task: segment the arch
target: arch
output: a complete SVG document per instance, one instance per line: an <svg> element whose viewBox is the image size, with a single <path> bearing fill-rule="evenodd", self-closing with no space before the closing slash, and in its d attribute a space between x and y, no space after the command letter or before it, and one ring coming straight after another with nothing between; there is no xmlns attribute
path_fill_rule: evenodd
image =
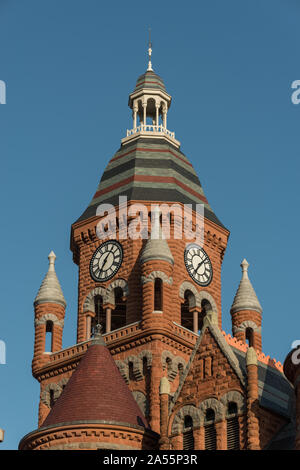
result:
<svg viewBox="0 0 300 470"><path fill-rule="evenodd" d="M49 321L50 321L55 325L60 326L62 329L64 325L64 320L59 320L57 316L56 315L51 313L47 313L40 318L39 319L35 319L35 326L43 325Z"/></svg>
<svg viewBox="0 0 300 470"><path fill-rule="evenodd" d="M215 414L215 422L221 421L225 419L225 409L223 403L222 403L215 398L208 398L201 403L199 407L200 413L201 423L202 425L205 421L206 412L209 408L213 410Z"/></svg>
<svg viewBox="0 0 300 470"><path fill-rule="evenodd" d="M149 403L144 393L140 391L133 391L132 393L136 401L145 417L147 417L149 414Z"/></svg>
<svg viewBox="0 0 300 470"><path fill-rule="evenodd" d="M62 390L64 389L69 380L69 378L67 377L65 377L58 382L58 386L60 386Z"/></svg>
<svg viewBox="0 0 300 470"><path fill-rule="evenodd" d="M190 282L189 281L185 281L180 285L179 290L179 296L183 301L184 299L185 293L187 290L194 294L195 298L195 305L190 305L190 307L198 307L200 310L202 307L202 300L206 300L210 303L212 310L215 314L218 314L218 311L216 303L212 295L204 289L201 289L201 291L198 291L196 287Z"/></svg>
<svg viewBox="0 0 300 470"><path fill-rule="evenodd" d="M238 326L233 326L233 333L240 332L245 330L248 328L252 328L252 330L256 333L261 334L261 327L258 327L256 323L254 321L250 320L247 320L243 322Z"/></svg>
<svg viewBox="0 0 300 470"><path fill-rule="evenodd" d="M237 404L237 408L238 412L239 415L245 413L246 407L245 403L246 399L245 398L239 391L234 390L226 393L220 398L220 401L223 405L227 411L229 403L233 402Z"/></svg>
<svg viewBox="0 0 300 470"><path fill-rule="evenodd" d="M141 359L137 356L132 355L127 357L124 361L125 364L127 364L128 370L128 376L130 380L129 373L130 364L132 364L132 371L134 380L139 381L143 379L143 364L142 359Z"/></svg>
<svg viewBox="0 0 300 470"><path fill-rule="evenodd" d="M173 355L171 351L167 350L162 351L161 360L163 371L167 368L168 378L169 382L173 382L180 370L179 366L181 365L183 370L184 370L186 366L186 362L182 357Z"/></svg>
<svg viewBox="0 0 300 470"><path fill-rule="evenodd" d="M180 285L179 290L179 297L183 300L185 299L185 295L186 291L190 291L194 296L194 299L195 305L188 305L191 307L201 307L201 302L199 305L197 302L198 292L196 288L192 283L188 281L185 281Z"/></svg>
<svg viewBox="0 0 300 470"><path fill-rule="evenodd" d="M113 281L109 284L106 290L106 294L104 297L104 304L109 303L107 304L115 305L115 290L116 288L120 288L122 290L122 294L124 299L128 297L129 293L129 288L127 283L124 279L120 278Z"/></svg>
<svg viewBox="0 0 300 470"><path fill-rule="evenodd" d="M138 354L138 356L142 362L145 357L147 362L147 366L149 369L152 365L152 352L149 350L144 350Z"/></svg>
<svg viewBox="0 0 300 470"><path fill-rule="evenodd" d="M141 276L141 280L142 284L144 284L148 282L154 282L156 278L160 278L161 279L163 283L168 283L166 284L172 285L173 282L173 278L172 277L168 277L164 272L160 271L152 271L149 275L145 276Z"/></svg>
<svg viewBox="0 0 300 470"><path fill-rule="evenodd" d="M125 362L118 360L115 361L115 362L118 368L120 373L124 380L127 384L128 386L129 382L129 369L128 364L125 363Z"/></svg>
<svg viewBox="0 0 300 470"><path fill-rule="evenodd" d="M50 404L51 400L51 390L53 393L53 398L55 402L60 395L62 391L62 388L56 383L50 383L46 385L41 394L41 401L49 408L51 408Z"/></svg>
<svg viewBox="0 0 300 470"><path fill-rule="evenodd" d="M172 427L172 434L180 434L183 432L184 428L184 424L185 416L189 416L193 421L193 427L199 427L201 423L199 409L198 409L193 405L184 405L175 415L173 420Z"/></svg>
<svg viewBox="0 0 300 470"><path fill-rule="evenodd" d="M95 307L94 300L95 296L100 295L104 299L106 295L106 289L102 287L98 287L94 289L87 295L83 305L83 313L90 312L95 313Z"/></svg>

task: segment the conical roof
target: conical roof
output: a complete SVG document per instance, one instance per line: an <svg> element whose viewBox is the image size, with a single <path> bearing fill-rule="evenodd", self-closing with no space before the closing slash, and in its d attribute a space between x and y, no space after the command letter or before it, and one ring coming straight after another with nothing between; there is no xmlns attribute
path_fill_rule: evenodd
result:
<svg viewBox="0 0 300 470"><path fill-rule="evenodd" d="M44 427L56 425L64 423L76 423L83 422L96 423L103 422L136 427L137 426L148 427L148 424L128 387L122 377L109 351L105 345L101 335L98 335L91 343L88 349L70 378L62 393L55 403L46 419L42 425Z"/></svg>
<svg viewBox="0 0 300 470"><path fill-rule="evenodd" d="M249 279L248 274L248 270L249 264L245 258L241 263L242 273L242 277L233 302L231 309L231 313L233 313L244 310L252 310L257 312L262 313L262 308L257 297L253 287Z"/></svg>
<svg viewBox="0 0 300 470"><path fill-rule="evenodd" d="M56 257L55 252L51 251L48 256L49 262L49 266L48 271L46 275L43 280L37 295L34 302L34 306L44 303L56 303L66 307L66 302L59 282L55 270L55 261Z"/></svg>
<svg viewBox="0 0 300 470"><path fill-rule="evenodd" d="M220 226L224 227L209 205L198 177L192 165L186 156L177 148L165 139L154 139L141 137L136 140L122 145L120 149L109 162L103 174L100 182L91 202L78 221L82 221L96 216L97 207L101 204L119 205L119 196L125 196L128 201L158 202L191 204L192 208L196 211L196 204L203 204L205 217Z"/></svg>
<svg viewBox="0 0 300 470"><path fill-rule="evenodd" d="M159 211L155 211L152 215L153 219L153 227L150 236L145 245L142 251L140 259L141 264L151 260L159 260L166 261L173 265L174 265L174 259L170 249L167 241L164 237L162 229L160 223L159 219L160 215Z"/></svg>

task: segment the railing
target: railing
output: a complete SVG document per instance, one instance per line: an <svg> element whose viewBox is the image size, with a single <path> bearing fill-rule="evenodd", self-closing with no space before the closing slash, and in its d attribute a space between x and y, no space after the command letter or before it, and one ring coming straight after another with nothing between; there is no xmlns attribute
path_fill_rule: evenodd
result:
<svg viewBox="0 0 300 470"><path fill-rule="evenodd" d="M175 139L175 133L170 131L164 127L163 126L162 124L158 125L141 125L137 127L130 130L127 130L127 137L134 134L142 132L153 132L162 133L167 135L170 137Z"/></svg>

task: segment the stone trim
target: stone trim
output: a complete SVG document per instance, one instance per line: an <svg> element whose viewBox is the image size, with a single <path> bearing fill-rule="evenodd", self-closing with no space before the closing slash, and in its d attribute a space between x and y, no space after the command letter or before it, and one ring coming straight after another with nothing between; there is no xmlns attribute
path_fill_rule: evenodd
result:
<svg viewBox="0 0 300 470"><path fill-rule="evenodd" d="M35 327L41 325L45 324L47 321L51 321L54 325L60 326L62 329L64 325L64 319L60 320L59 320L55 314L51 313L47 313L40 318L36 318L34 323Z"/></svg>
<svg viewBox="0 0 300 470"><path fill-rule="evenodd" d="M224 405L226 413L227 416L227 409L228 405L231 401L237 404L237 409L238 415L243 415L246 411L246 397L245 397L238 391L234 390L226 393L220 398L221 403Z"/></svg>
<svg viewBox="0 0 300 470"><path fill-rule="evenodd" d="M193 427L200 427L201 423L200 410L193 405L184 405L176 414L173 421L171 429L171 433L175 435L181 434L183 432L184 426L184 420L185 416L189 416L192 418L193 422Z"/></svg>
<svg viewBox="0 0 300 470"><path fill-rule="evenodd" d="M129 363L131 362L133 365L133 371L134 379L137 381L143 380L144 376L143 369L143 358L145 357L147 360L147 368L150 368L152 365L152 354L150 350L145 350L140 352L137 356L131 355L126 358L122 361L117 359L115 362L123 378L128 385L129 383Z"/></svg>
<svg viewBox="0 0 300 470"><path fill-rule="evenodd" d="M178 372L179 372L179 366L181 363L183 371L186 367L186 362L182 357L175 355L170 351L165 349L162 353L161 357L161 361L163 369L164 371L167 367L168 377L169 382L173 382L176 377ZM170 359L170 362L168 363L167 359Z"/></svg>
<svg viewBox="0 0 300 470"><path fill-rule="evenodd" d="M106 290L106 296L104 300L104 303L109 303L107 304L115 305L115 300L114 289L118 287L122 289L124 298L127 298L129 294L129 288L127 283L124 279L120 278L116 279L109 284Z"/></svg>
<svg viewBox="0 0 300 470"><path fill-rule="evenodd" d="M51 409L50 402L50 391L53 390L54 392L54 400L56 401L57 399L60 395L62 391L62 387L59 384L55 383L51 383L47 384L41 393L41 401L50 409Z"/></svg>
<svg viewBox="0 0 300 470"><path fill-rule="evenodd" d="M95 313L94 296L98 295L102 296L104 305L107 304L115 305L115 301L114 290L115 288L120 287L123 292L123 296L126 297L129 295L129 290L127 282L124 279L120 278L116 279L109 284L107 288L101 287L97 287L94 289L87 295L83 305L83 313L90 312Z"/></svg>
<svg viewBox="0 0 300 470"><path fill-rule="evenodd" d="M190 290L194 296L195 297L192 297L190 302L189 305L190 308L198 307L199 309L202 308L201 304L203 300L207 300L210 304L214 313L217 314L218 312L216 303L214 299L211 294L204 289L200 291L198 291L196 287L190 282L189 281L185 281L180 285L179 290L179 296L183 301L184 299L184 295L187 290Z"/></svg>
<svg viewBox="0 0 300 470"><path fill-rule="evenodd" d="M238 332L244 331L248 328L250 328L256 333L261 334L261 327L258 327L256 323L254 321L250 320L246 320L239 325L237 326L233 326L233 333L235 334Z"/></svg>
<svg viewBox="0 0 300 470"><path fill-rule="evenodd" d="M215 423L218 422L223 421L225 418L225 410L224 406L220 401L215 398L208 398L201 403L199 407L200 411L201 425L204 425L205 419L205 417L207 409L212 409L215 413Z"/></svg>
<svg viewBox="0 0 300 470"><path fill-rule="evenodd" d="M163 282L164 283L168 283L166 284L172 285L173 281L173 279L172 277L168 277L164 272L160 271L153 271L147 276L141 276L141 280L142 284L144 284L150 282L154 282L156 278L160 278Z"/></svg>
<svg viewBox="0 0 300 470"><path fill-rule="evenodd" d="M94 289L87 295L83 305L83 313L90 312L96 313L95 312L94 296L98 295L102 296L103 300L103 304L104 303L104 299L106 295L106 289L102 287L98 287Z"/></svg>
<svg viewBox="0 0 300 470"><path fill-rule="evenodd" d="M149 416L149 403L145 394L142 392L138 390L133 390L132 393L135 400L140 408L142 412L145 417Z"/></svg>

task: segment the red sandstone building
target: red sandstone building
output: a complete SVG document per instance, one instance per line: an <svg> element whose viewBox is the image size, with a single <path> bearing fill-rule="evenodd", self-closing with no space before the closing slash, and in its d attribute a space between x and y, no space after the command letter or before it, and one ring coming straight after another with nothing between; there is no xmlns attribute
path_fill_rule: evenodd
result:
<svg viewBox="0 0 300 470"><path fill-rule="evenodd" d="M20 443L19 449L199 449L262 449L295 448L295 420L294 389L283 373L282 365L262 353L262 309L248 276L248 264L246 260L241 263L242 277L231 308L233 337L222 330L221 288L221 269L229 232L216 216L205 197L202 187L190 161L181 151L179 142L167 128L167 113L172 101L161 78L155 74L149 61L148 70L138 78L136 86L129 98L129 105L133 112L133 128L121 142L121 147L109 162L90 205L71 228L71 250L79 271L77 329L76 345L62 350L62 341L66 304L55 270L55 253L49 254L49 268L34 302L35 318L35 340L32 373L40 384L38 428L25 436ZM150 213L151 204L162 204L191 205L193 230L197 224L195 204L204 204L204 246L191 246L184 233L180 240L173 235L180 225L177 215L171 211L171 237L167 239L162 236L161 215ZM97 236L98 223L102 220L97 209L103 203L114 205L117 217L115 238L104 241ZM124 237L123 232L133 221L133 204L143 204L145 217L150 226L148 239ZM119 196L127 196L127 203L119 208ZM51 335L50 351L46 347L46 338ZM288 377L292 382L297 374L290 373ZM155 228L158 234L155 238L150 235Z"/></svg>

